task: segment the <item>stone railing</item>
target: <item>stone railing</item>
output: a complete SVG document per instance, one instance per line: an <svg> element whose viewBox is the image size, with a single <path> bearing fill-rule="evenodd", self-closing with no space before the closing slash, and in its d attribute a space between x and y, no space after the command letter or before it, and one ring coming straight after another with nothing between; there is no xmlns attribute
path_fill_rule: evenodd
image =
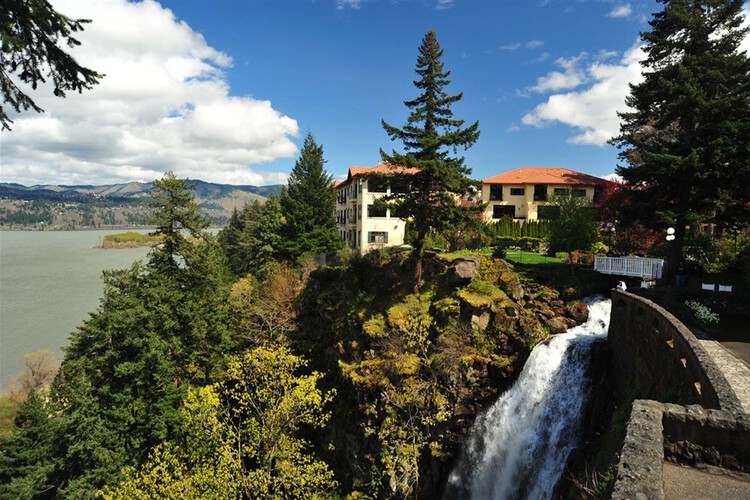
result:
<svg viewBox="0 0 750 500"><path fill-rule="evenodd" d="M670 313L647 299L630 293L614 290L608 340L610 344L615 378L637 389L636 397L657 399L661 401L682 404L699 404L703 407L738 412L742 411L741 403L717 365L690 330Z"/></svg>
<svg viewBox="0 0 750 500"><path fill-rule="evenodd" d="M620 457L615 485L611 498L615 500L628 500L643 498L660 500L664 498L662 472L665 459L688 463L703 463L747 473L750 469L750 416L743 413L738 414L719 410L708 410L696 405L686 407L672 404L643 400L635 400Z"/></svg>
<svg viewBox="0 0 750 500"><path fill-rule="evenodd" d="M627 292L613 291L611 318L608 339L610 344L615 380L635 391L638 398L655 398L665 402L640 399L634 401L619 462L612 499L621 500L639 498L664 499L662 471L665 459L692 464L703 463L750 473L750 415L744 413L741 403L717 365L688 328L663 308L646 299Z"/></svg>

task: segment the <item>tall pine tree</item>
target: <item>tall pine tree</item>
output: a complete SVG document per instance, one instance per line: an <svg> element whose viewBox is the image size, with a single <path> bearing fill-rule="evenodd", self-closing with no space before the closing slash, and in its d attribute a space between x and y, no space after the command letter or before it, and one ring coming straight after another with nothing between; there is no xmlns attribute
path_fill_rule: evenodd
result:
<svg viewBox="0 0 750 500"><path fill-rule="evenodd" d="M282 192L280 199L281 211L285 220L283 228L285 257L292 261L307 253L324 253L336 251L343 246L338 234L334 217L335 201L335 192L332 185L332 177L324 170L323 147L317 144L312 134L308 132L301 153L290 175L287 186Z"/></svg>
<svg viewBox="0 0 750 500"><path fill-rule="evenodd" d="M472 184L468 177L472 170L464 165L464 158L451 156L460 148L465 149L473 145L479 137L478 122L463 129L464 120L453 119L451 106L463 97L462 93L450 96L443 90L449 83L450 72L445 70L441 61L443 53L433 30L424 35L415 69L420 78L413 83L422 93L415 99L403 103L412 110L403 128L394 127L382 120L382 125L391 139L402 141L404 150L403 154L394 150L389 154L380 149L382 160L389 164L416 170L405 171L398 169L393 169L393 181L410 187L406 192L394 194L387 198L399 212L413 220L416 234L414 255L416 260L415 273L415 292L420 288L426 237L431 229L439 230L456 223L457 218L470 216L458 201L463 196L469 192Z"/></svg>
<svg viewBox="0 0 750 500"><path fill-rule="evenodd" d="M748 30L742 26L742 0L661 0L665 9L653 16L651 31L640 34L645 43L644 82L631 86L631 93L625 102L633 110L620 114L622 119L620 135L611 142L622 150L619 157L627 163L616 170L632 187L633 203L644 212L661 215L661 230L674 223L675 239L670 250L669 260L673 272L681 257L686 225L691 222L718 222L747 221L750 195L747 185L750 172L750 61L746 53L738 49Z"/></svg>

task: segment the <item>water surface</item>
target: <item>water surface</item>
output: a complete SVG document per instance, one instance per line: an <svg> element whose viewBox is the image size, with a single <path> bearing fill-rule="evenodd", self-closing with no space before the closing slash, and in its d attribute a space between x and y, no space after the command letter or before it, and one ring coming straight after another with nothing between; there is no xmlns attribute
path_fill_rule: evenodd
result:
<svg viewBox="0 0 750 500"><path fill-rule="evenodd" d="M148 248L106 250L94 248L106 234L120 233L124 230L97 230L87 231L0 231L0 392L6 392L12 379L25 368L23 354L44 348L54 352L62 359L61 347L67 345L69 334L98 307L103 290L102 271L106 269L127 268L136 260L145 258Z"/></svg>

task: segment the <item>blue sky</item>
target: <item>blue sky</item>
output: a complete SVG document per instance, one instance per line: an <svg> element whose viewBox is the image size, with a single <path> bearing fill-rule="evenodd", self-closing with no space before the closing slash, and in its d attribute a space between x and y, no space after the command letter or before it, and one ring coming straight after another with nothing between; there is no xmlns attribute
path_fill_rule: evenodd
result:
<svg viewBox="0 0 750 500"><path fill-rule="evenodd" d="M421 38L434 29L445 52L443 62L452 73L448 93L464 93L464 99L454 107L455 118L480 122L481 138L464 156L478 180L522 166L561 166L603 177L614 172L618 154L605 140L617 131L616 111L623 109L628 82L639 81L639 34L660 6L656 1L556 0L416 0L412 1L322 0L313 1L167 0L129 4L122 0L53 0L59 12L94 20L80 37L83 45L74 52L79 61L108 74L97 89L62 100L50 97L45 88L33 94L47 113L18 116L12 132L3 132L2 182L90 184L152 179L169 169L181 176L228 183L261 184L284 182L308 130L324 148L328 172L341 179L349 167L378 164L380 148L393 148L379 121L402 127L408 112L402 101L416 97L414 68Z"/></svg>

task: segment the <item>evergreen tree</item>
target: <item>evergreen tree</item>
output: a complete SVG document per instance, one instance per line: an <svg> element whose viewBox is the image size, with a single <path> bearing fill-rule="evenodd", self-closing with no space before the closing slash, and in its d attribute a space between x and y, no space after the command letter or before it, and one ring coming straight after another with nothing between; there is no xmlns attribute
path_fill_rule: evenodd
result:
<svg viewBox="0 0 750 500"><path fill-rule="evenodd" d="M185 180L177 179L172 171L168 171L161 180L154 181L153 186L151 206L155 209L154 215L147 222L157 227L150 235L163 237L163 243L152 250L150 258L150 265L158 271L169 277L175 277L180 274L180 269L189 265L195 246L188 240L188 236L197 239L206 237L203 231L210 224L199 213L199 207L195 202L191 190L195 189L195 185L188 184Z"/></svg>
<svg viewBox="0 0 750 500"><path fill-rule="evenodd" d="M689 222L747 220L750 195L746 182L750 175L750 74L750 61L746 53L739 51L739 46L747 31L742 25L742 0L660 0L665 6L650 22L652 30L641 35L645 43L644 82L631 86L631 93L626 102L632 110L621 114L620 135L611 142L622 150L619 157L627 163L616 170L631 186L633 205L642 212L660 215L661 231L674 224L675 238L670 250L669 263L678 263L682 252L686 226Z"/></svg>
<svg viewBox="0 0 750 500"><path fill-rule="evenodd" d="M456 200L469 192L472 185L467 176L472 172L464 163L464 157L451 157L460 148L466 149L475 143L479 136L478 123L462 129L464 121L453 118L451 106L462 98L462 93L450 97L443 89L450 83L448 71L444 70L441 60L443 53L433 30L423 37L415 70L420 78L413 83L422 93L415 99L403 103L412 110L403 128L394 127L382 120L382 125L391 139L402 141L405 153L394 151L390 154L380 151L383 161L389 164L414 170L403 171L394 168L392 181L411 187L404 193L393 194L388 198L399 211L414 221L416 235L414 255L416 260L415 275L415 290L418 291L421 283L422 265L426 238L430 229L441 230L461 216L470 216L466 210Z"/></svg>
<svg viewBox="0 0 750 500"><path fill-rule="evenodd" d="M44 111L23 91L27 89L19 86L10 78L13 76L33 89L51 77L54 88L54 96L65 97L65 91L79 91L92 88L103 76L88 68L79 65L72 56L60 48L60 41L71 47L81 44L72 34L83 30L83 25L91 21L82 19L73 20L55 11L47 0L3 0L0 12L0 34L2 34L2 58L0 58L0 86L4 103L8 103L16 112L31 109L37 112ZM9 130L12 122L4 108L0 105L0 130Z"/></svg>
<svg viewBox="0 0 750 500"><path fill-rule="evenodd" d="M283 190L280 198L281 212L284 218L284 254L287 259L294 261L305 253L323 253L336 251L344 245L337 233L337 229L334 217L335 201L335 193L332 183L332 178L324 169L323 148L317 144L312 134L308 132L303 147L288 180L288 186Z"/></svg>
<svg viewBox="0 0 750 500"><path fill-rule="evenodd" d="M117 480L123 466L137 466L158 443L177 440L182 429L180 409L189 384L200 385L211 383L224 368L225 355L237 349L238 345L229 328L225 304L229 290L223 255L213 238L201 231L207 224L199 217L186 183L169 174L155 184L157 234L164 238L165 244L152 250L147 264L136 263L126 270L104 271L104 295L98 309L71 337L63 363L50 391L49 406L44 410L49 419L35 419L28 428L17 428L16 433L22 440L34 436L49 436L49 427L55 430L53 442L39 439L39 446L46 451L41 464L32 463L33 453L12 454L19 459L9 465L0 460L0 476L22 489L41 488L47 497L91 498L98 489ZM1 443L0 456L6 452L5 443ZM189 240L183 232L194 236Z"/></svg>

